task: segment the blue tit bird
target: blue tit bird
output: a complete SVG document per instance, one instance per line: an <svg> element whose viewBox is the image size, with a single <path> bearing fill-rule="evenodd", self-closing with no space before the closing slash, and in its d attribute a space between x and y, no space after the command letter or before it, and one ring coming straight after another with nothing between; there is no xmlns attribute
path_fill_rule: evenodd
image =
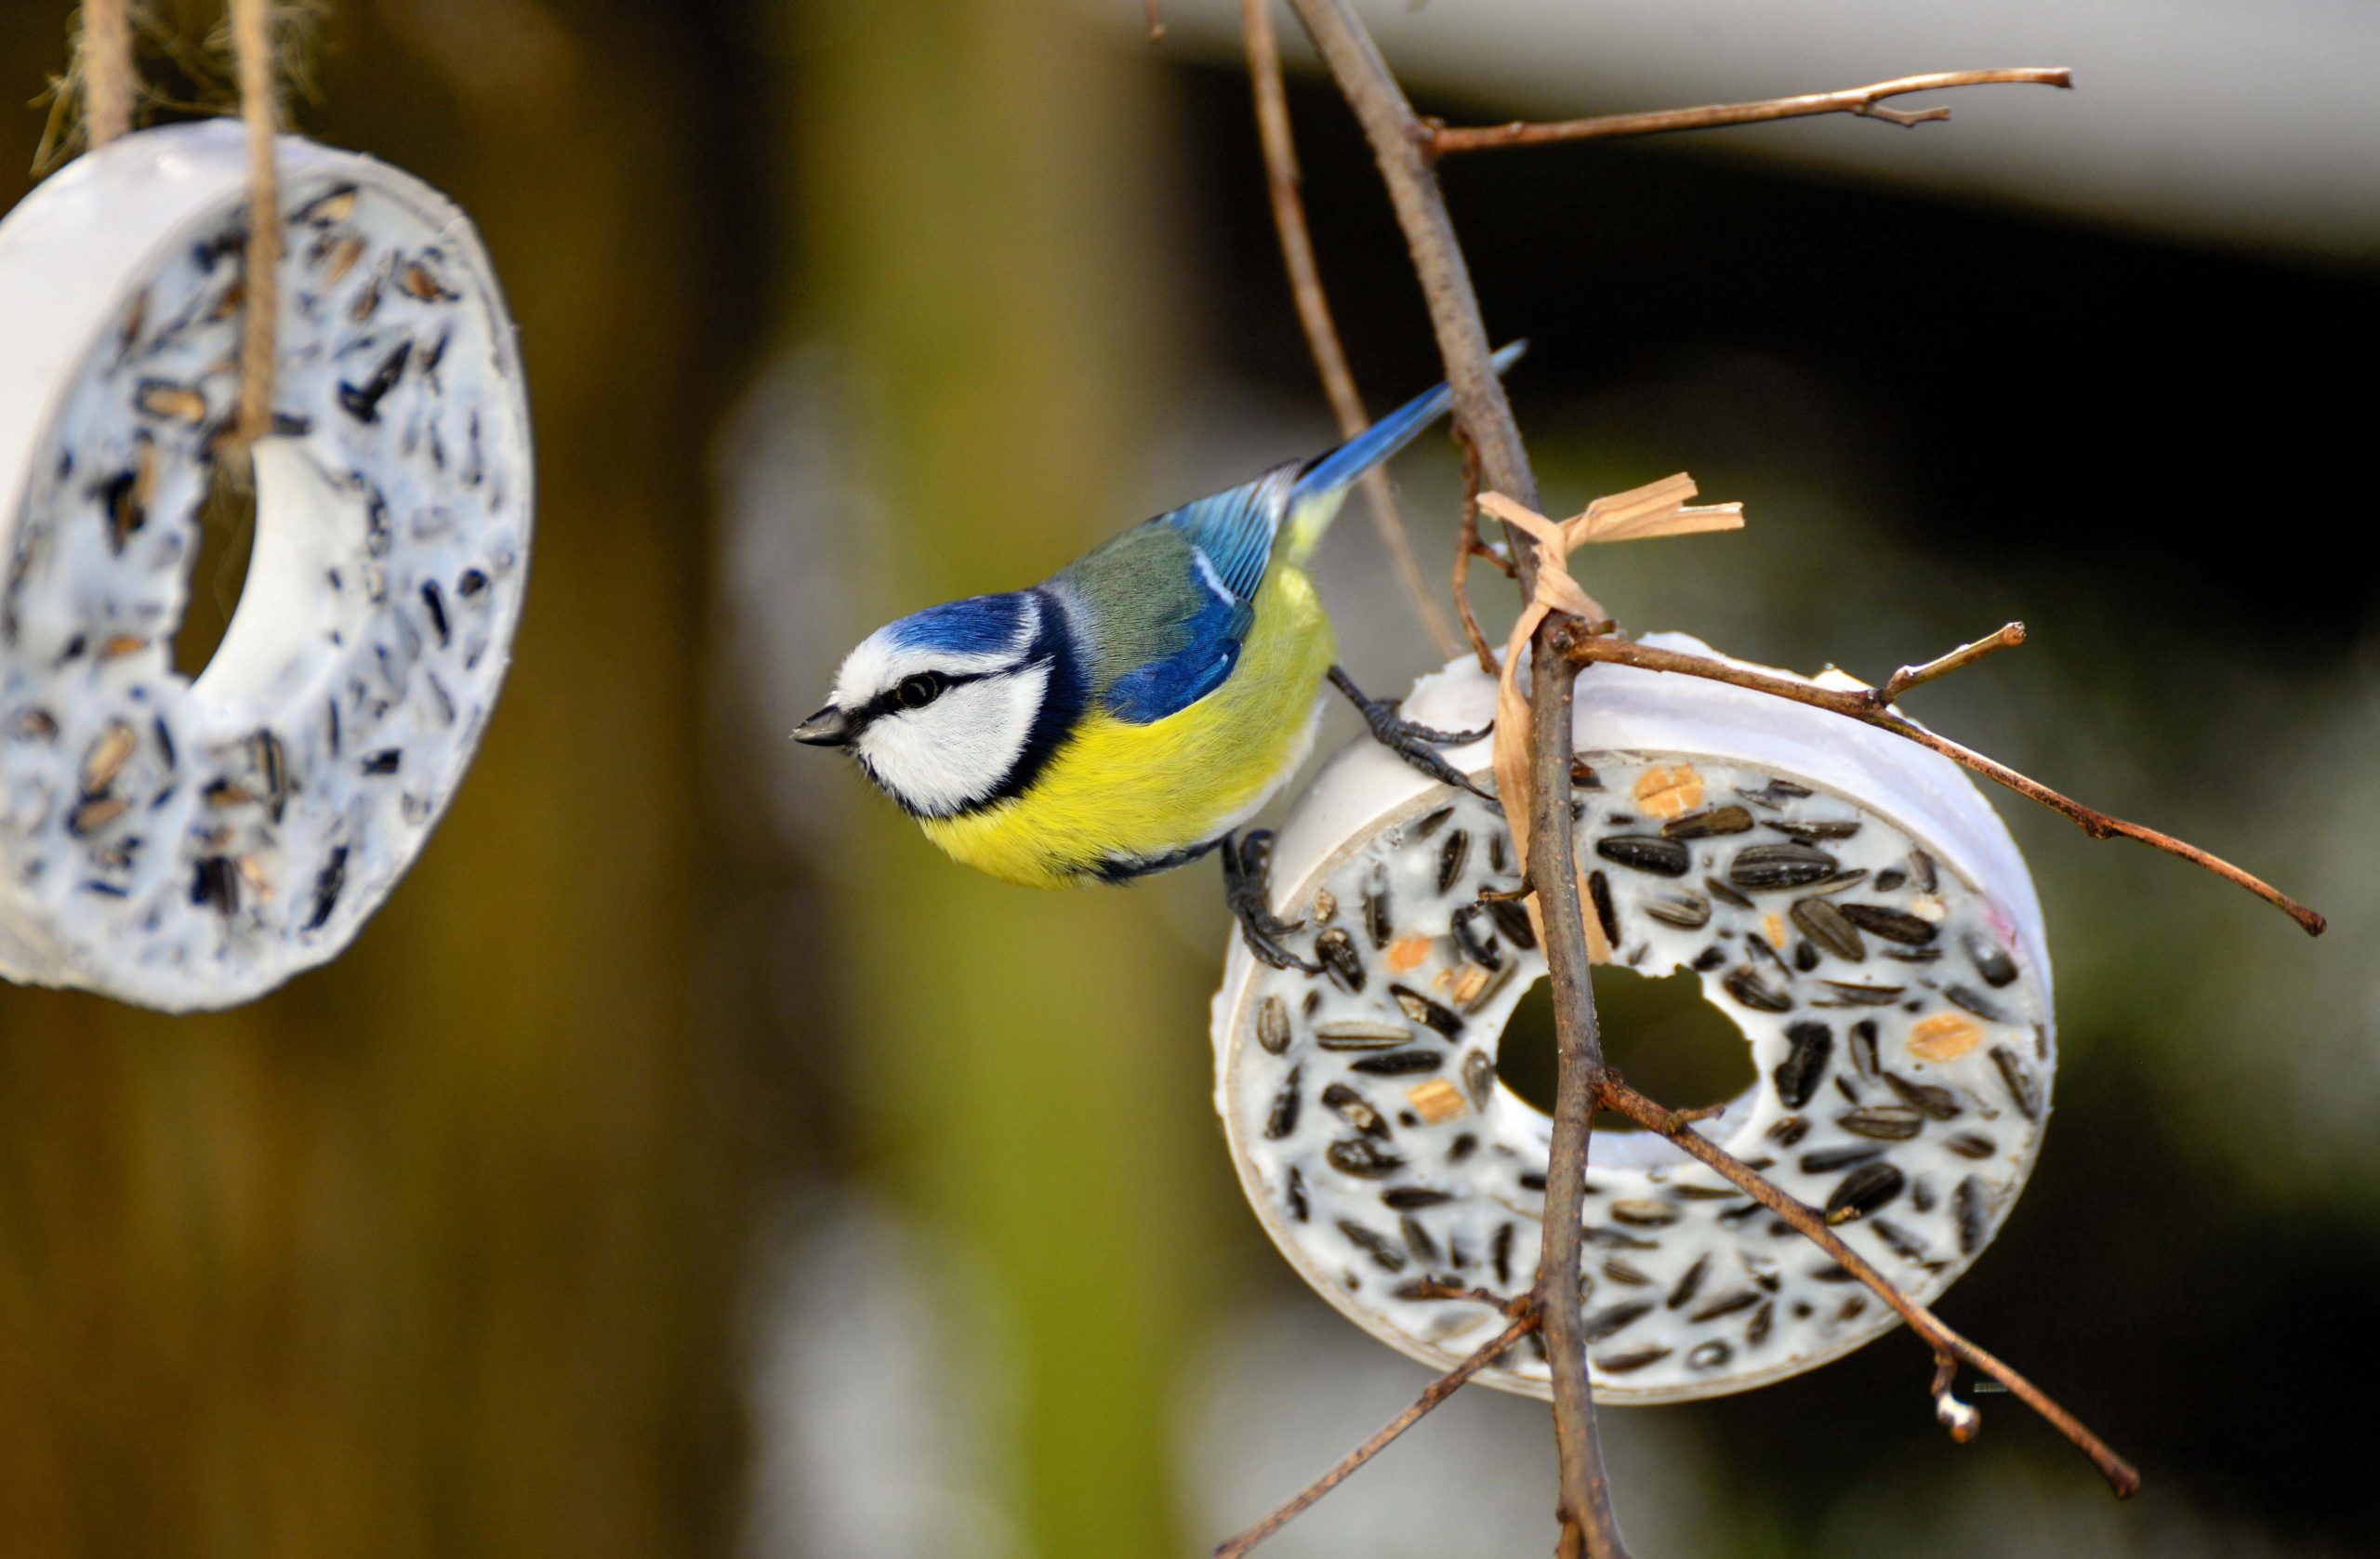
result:
<svg viewBox="0 0 2380 1559"><path fill-rule="evenodd" d="M1308 753L1329 680L1355 702L1373 734L1415 766L1448 784L1471 787L1433 747L1474 740L1482 733L1435 732L1403 721L1393 702L1368 699L1337 664L1333 628L1303 567L1354 483L1447 411L1452 392L1441 384L1326 455L1289 465L1123 531L1032 588L937 604L878 628L842 661L828 703L792 733L802 743L840 747L953 858L1001 879L1038 888L1126 879L1178 866L1221 847L1228 897L1254 952L1276 965L1302 964L1280 941L1290 927L1271 917L1263 890L1269 836L1235 837ZM1500 373L1524 350L1515 342L1495 357Z"/></svg>

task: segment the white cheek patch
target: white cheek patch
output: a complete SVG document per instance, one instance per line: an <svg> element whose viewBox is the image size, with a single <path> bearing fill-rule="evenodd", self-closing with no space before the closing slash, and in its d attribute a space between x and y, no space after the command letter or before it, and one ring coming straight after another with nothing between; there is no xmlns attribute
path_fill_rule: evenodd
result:
<svg viewBox="0 0 2380 1559"><path fill-rule="evenodd" d="M1047 665L1035 665L952 687L924 709L891 711L867 724L855 744L858 755L879 784L914 811L932 816L949 816L993 795L1022 758L1044 699L1050 673ZM947 672L954 660L945 655L935 664Z"/></svg>

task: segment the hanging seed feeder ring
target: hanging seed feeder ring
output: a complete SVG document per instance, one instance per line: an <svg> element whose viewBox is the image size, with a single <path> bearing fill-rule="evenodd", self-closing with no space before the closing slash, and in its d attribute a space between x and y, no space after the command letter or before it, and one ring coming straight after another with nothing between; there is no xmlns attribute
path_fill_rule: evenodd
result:
<svg viewBox="0 0 2380 1559"><path fill-rule="evenodd" d="M1577 684L1578 865L1587 913L1612 960L1647 975L1696 970L1705 997L1744 1033L1756 1084L1697 1129L1834 1221L1844 1238L1920 1303L1938 1296L1990 1240L2029 1175L2049 1111L2055 1055L2049 965L2038 901L2014 842L1972 783L1948 760L1836 715L1718 683L1600 665ZM1273 851L1274 909L1306 923L1319 973L1263 966L1236 939L1214 1010L1219 1108L1244 1188L1275 1242L1309 1283L1364 1328L1435 1369L1451 1368L1505 1322L1495 1301L1527 1292L1539 1262L1551 1122L1497 1079L1498 1037L1545 963L1520 905L1480 896L1520 884L1503 817L1492 803L1429 782L1375 744L1359 741L1334 759L1289 814ZM1836 1358L1897 1325L1897 1316L1770 1212L1659 1136L1598 1133L1586 1180L1585 1324L1597 1397L1620 1403L1683 1400L1754 1388ZM1406 708L1427 725L1480 725L1494 714L1495 684L1466 661L1422 680ZM1543 1355L1524 1345L1477 1377L1506 1391L1550 1394ZM1457 768L1489 783L1485 742L1447 754ZM1697 641L1663 634L1648 642L1708 653Z"/></svg>
<svg viewBox="0 0 2380 1559"><path fill-rule="evenodd" d="M237 403L247 204L245 146L238 124L219 121L134 134L87 156L36 189L0 232L0 975L85 989L173 1011L247 1000L342 950L411 864L464 774L509 660L531 540L533 476L525 396L513 329L486 256L464 214L422 183L377 161L284 136L278 149L284 229L271 433L254 446L258 526L246 588L216 657L193 681L172 664L214 462L223 451Z"/></svg>

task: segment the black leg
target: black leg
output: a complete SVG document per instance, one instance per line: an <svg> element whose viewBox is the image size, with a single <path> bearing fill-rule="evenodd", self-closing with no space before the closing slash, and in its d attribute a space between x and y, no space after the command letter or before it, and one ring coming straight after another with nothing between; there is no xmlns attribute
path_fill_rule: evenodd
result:
<svg viewBox="0 0 2380 1559"><path fill-rule="evenodd" d="M1494 799L1452 767L1433 748L1471 744L1490 733L1492 725L1467 732L1443 732L1407 721L1401 717L1397 701L1370 699L1353 682L1341 667L1331 667L1329 679L1355 707L1374 737L1411 767L1442 783L1488 799Z"/></svg>
<svg viewBox="0 0 2380 1559"><path fill-rule="evenodd" d="M1320 966L1298 958L1284 945L1282 939L1303 925L1303 921L1284 921L1271 912L1268 900L1270 851L1273 836L1269 830L1254 830L1242 837L1224 835L1220 847L1226 902L1238 922L1245 944L1255 957L1275 969L1298 969L1309 973L1320 973Z"/></svg>

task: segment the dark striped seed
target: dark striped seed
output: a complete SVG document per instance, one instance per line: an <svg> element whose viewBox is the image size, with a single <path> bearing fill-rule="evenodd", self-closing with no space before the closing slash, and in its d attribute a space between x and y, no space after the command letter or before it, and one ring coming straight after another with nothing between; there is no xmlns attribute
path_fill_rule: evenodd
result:
<svg viewBox="0 0 2380 1559"><path fill-rule="evenodd" d="M1707 898L1688 889L1648 894L1643 902L1644 912L1649 917L1665 924L1687 930L1698 930L1709 922L1712 908Z"/></svg>
<svg viewBox="0 0 2380 1559"><path fill-rule="evenodd" d="M1833 876L1840 868L1839 861L1826 852L1800 843L1751 845L1738 852L1728 867L1728 879L1737 889L1748 892L1765 892L1810 884Z"/></svg>
<svg viewBox="0 0 2380 1559"><path fill-rule="evenodd" d="M1858 1219L1888 1204L1900 1193L1906 1182L1902 1170L1888 1163L1871 1163L1854 1170L1840 1182L1825 1203L1824 1211L1830 1223Z"/></svg>
<svg viewBox="0 0 2380 1559"><path fill-rule="evenodd" d="M1858 928L1887 941L1912 946L1929 945L1937 937L1938 930L1934 924L1911 914L1881 905L1862 904L1845 904L1840 907L1844 916Z"/></svg>
<svg viewBox="0 0 2380 1559"><path fill-rule="evenodd" d="M1792 1047L1789 1054L1771 1073L1780 1100L1789 1107L1797 1109L1808 1102L1821 1079L1831 1057L1833 1035L1830 1024L1804 1021L1788 1026L1786 1036Z"/></svg>
<svg viewBox="0 0 2380 1559"><path fill-rule="evenodd" d="M1637 835L1615 835L1597 839L1595 847L1596 855L1630 869L1665 877L1683 877L1691 866L1691 852L1685 844L1660 837Z"/></svg>
<svg viewBox="0 0 2380 1559"><path fill-rule="evenodd" d="M1806 897L1794 901L1789 914L1795 926L1818 946L1836 957L1853 962L1864 961L1868 954L1861 934L1838 907L1828 899Z"/></svg>
<svg viewBox="0 0 2380 1559"><path fill-rule="evenodd" d="M1857 1109L1839 1116L1835 1122L1840 1128L1856 1135L1882 1141L1901 1141L1915 1137L1923 1128L1924 1116L1914 1107L1887 1105Z"/></svg>
<svg viewBox="0 0 2380 1559"><path fill-rule="evenodd" d="M1953 1195L1953 1209L1958 1229L1959 1245L1963 1254L1972 1255L1981 1248L1988 1231L1989 1194L1977 1177L1971 1175L1963 1180Z"/></svg>
<svg viewBox="0 0 2380 1559"><path fill-rule="evenodd" d="M1256 1037L1261 1047L1269 1053L1281 1054L1287 1050L1291 1037L1290 1023L1285 1004L1276 996L1267 996L1260 1005L1256 1025Z"/></svg>
<svg viewBox="0 0 2380 1559"><path fill-rule="evenodd" d="M1673 839L1688 839L1748 832L1754 826L1750 813L1742 806L1729 805L1703 810L1675 818L1663 825L1661 833L1664 838Z"/></svg>
<svg viewBox="0 0 2380 1559"><path fill-rule="evenodd" d="M1357 1178L1375 1179L1393 1173L1403 1167L1404 1159L1380 1148L1371 1141L1361 1137L1332 1143L1326 1148L1325 1158L1334 1169Z"/></svg>
<svg viewBox="0 0 2380 1559"><path fill-rule="evenodd" d="M1726 992L1744 1006L1762 1011L1781 1012L1790 1011L1793 1004L1792 998L1765 983L1755 970L1747 965L1730 971L1722 982Z"/></svg>

